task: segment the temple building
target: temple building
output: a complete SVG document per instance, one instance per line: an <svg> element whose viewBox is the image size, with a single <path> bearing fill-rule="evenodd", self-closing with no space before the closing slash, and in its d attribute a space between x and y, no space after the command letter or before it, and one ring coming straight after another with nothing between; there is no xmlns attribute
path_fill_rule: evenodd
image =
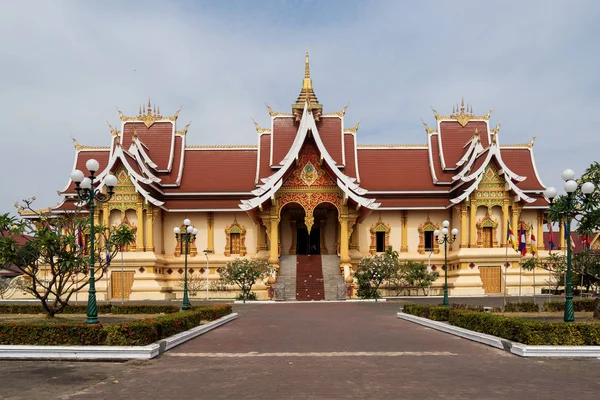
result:
<svg viewBox="0 0 600 400"><path fill-rule="evenodd" d="M167 117L148 101L134 117L119 112L121 126L109 128L107 147L76 146L73 168L86 171L85 162L93 157L100 162L100 180L110 172L118 178L116 193L109 202L97 205L96 222L114 226L127 223L136 231L136 240L124 254L124 287L118 258L106 278L97 283L98 299L125 296L132 300L181 298L181 288L175 284L181 279L184 265L183 250L176 240L172 230L188 217L199 233L189 251L188 266L193 274L209 274L211 298L234 296L218 290L218 268L237 257L263 258L277 267L276 283L285 283L285 299L312 300L337 298L339 285L352 282L353 271L363 257L383 251L390 245L405 260L422 261L441 274L431 293L439 294L447 272L451 295L469 295L504 292L505 284L507 293L517 293L520 279L526 294L534 290L528 275L520 277L520 254L507 247L506 234L509 220L514 232L524 226L528 242L532 228L542 237L545 211L548 206L533 154L534 139L521 144L501 144L500 125L490 125L491 111L478 116L464 100L452 107L452 113L445 116L433 110L432 122L424 123L423 144L357 145L358 125L345 121L346 108L327 113L314 91L306 53L304 76L299 96L288 112L277 112L267 105L271 126L262 127L255 123L257 145L198 146L187 144L187 136L193 132L189 124L179 127L179 112ZM444 270L444 248L436 242L433 232L446 220L460 232L448 250L448 269ZM75 184L69 181L61 193L65 200L48 211L59 212L74 208ZM261 298L267 298L267 286L259 284L253 289ZM543 241L538 242L539 251L543 253ZM544 284L539 278L538 294ZM205 257L204 249L214 252Z"/></svg>

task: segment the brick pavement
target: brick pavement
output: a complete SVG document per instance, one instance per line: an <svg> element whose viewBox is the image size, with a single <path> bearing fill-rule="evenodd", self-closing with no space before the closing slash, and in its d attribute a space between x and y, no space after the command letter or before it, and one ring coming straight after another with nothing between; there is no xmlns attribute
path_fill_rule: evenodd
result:
<svg viewBox="0 0 600 400"><path fill-rule="evenodd" d="M396 319L397 303L314 303L310 304L236 305L241 318L180 346L156 360L118 364L102 363L74 364L83 368L65 367L74 363L0 362L0 376L3 387L0 398L23 399L51 398L80 399L259 399L391 399L395 398L420 399L436 398L455 399L526 399L568 395L578 399L594 399L600 390L598 375L600 360L530 360L510 355L502 351ZM37 369L34 380L26 380L28 371ZM65 374L69 376L58 382L50 378ZM18 372L5 372L15 365L21 365ZM218 357L213 354L218 352L236 356ZM13 389L25 384L26 393Z"/></svg>

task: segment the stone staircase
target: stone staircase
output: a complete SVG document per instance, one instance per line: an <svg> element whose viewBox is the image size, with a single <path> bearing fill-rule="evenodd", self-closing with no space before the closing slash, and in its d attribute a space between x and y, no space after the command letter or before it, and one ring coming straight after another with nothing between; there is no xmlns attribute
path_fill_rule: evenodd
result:
<svg viewBox="0 0 600 400"><path fill-rule="evenodd" d="M340 272L340 258L336 255L321 255L322 271L324 282L325 300L337 300L338 286L345 283Z"/></svg>
<svg viewBox="0 0 600 400"><path fill-rule="evenodd" d="M301 301L310 301L325 300L325 294L323 272L321 260L321 256L317 255L298 255L297 258L296 285L296 300Z"/></svg>
<svg viewBox="0 0 600 400"><path fill-rule="evenodd" d="M281 284L285 285L285 293L284 300L287 301L296 300L296 280L297 260L295 255L280 256L280 261L279 274L277 278L277 284Z"/></svg>

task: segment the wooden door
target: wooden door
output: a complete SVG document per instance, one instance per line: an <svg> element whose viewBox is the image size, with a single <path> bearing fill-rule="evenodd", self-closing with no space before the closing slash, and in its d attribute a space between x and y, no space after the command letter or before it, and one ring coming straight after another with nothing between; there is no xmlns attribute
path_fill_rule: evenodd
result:
<svg viewBox="0 0 600 400"><path fill-rule="evenodd" d="M493 228L491 227L484 227L483 230L483 247L486 248L492 248L493 246Z"/></svg>
<svg viewBox="0 0 600 400"><path fill-rule="evenodd" d="M241 241L240 237L240 233L232 233L230 234L231 246L231 254L240 254Z"/></svg>
<svg viewBox="0 0 600 400"><path fill-rule="evenodd" d="M123 298L129 299L129 295L131 294L131 289L133 284L134 276L134 271L129 271L121 272L113 271L111 274L111 297L116 299Z"/></svg>
<svg viewBox="0 0 600 400"><path fill-rule="evenodd" d="M483 282L483 288L485 293L501 293L501 267L480 267L479 269L482 282Z"/></svg>

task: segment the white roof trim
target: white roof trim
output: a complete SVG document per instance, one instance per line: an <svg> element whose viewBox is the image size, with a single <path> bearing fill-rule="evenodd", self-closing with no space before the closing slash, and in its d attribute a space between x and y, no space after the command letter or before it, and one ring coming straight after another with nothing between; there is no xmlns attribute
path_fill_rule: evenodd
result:
<svg viewBox="0 0 600 400"><path fill-rule="evenodd" d="M539 175L537 168L533 151L533 147L530 147L529 150L531 158L531 160L533 168L536 178L537 179L539 183L544 189L544 191L547 187L542 181Z"/></svg>
<svg viewBox="0 0 600 400"><path fill-rule="evenodd" d="M476 182L475 182L462 194L458 197L450 200L453 204L458 204L460 203L468 197L478 186L481 180L482 180L483 174L480 174L477 178Z"/></svg>
<svg viewBox="0 0 600 400"><path fill-rule="evenodd" d="M140 157L138 145L132 142L131 147L130 145L129 151L134 157L138 163L138 165L147 176L154 182L161 182L161 179L152 174L151 172L145 164L145 163L140 160L141 156Z"/></svg>
<svg viewBox="0 0 600 400"><path fill-rule="evenodd" d="M437 184L439 180L438 179L435 172L433 157L432 153L431 136L433 135L428 134L428 139L427 137L428 143L428 147L427 149L429 157L429 161L430 171L432 176L432 180L434 184ZM438 147L439 145L439 137L438 139Z"/></svg>
<svg viewBox="0 0 600 400"><path fill-rule="evenodd" d="M157 170L157 166L148 155L144 149L143 146L139 146L139 151L142 156L144 161L151 167L156 170ZM136 137L132 143L136 143L136 145L141 144L141 141Z"/></svg>

